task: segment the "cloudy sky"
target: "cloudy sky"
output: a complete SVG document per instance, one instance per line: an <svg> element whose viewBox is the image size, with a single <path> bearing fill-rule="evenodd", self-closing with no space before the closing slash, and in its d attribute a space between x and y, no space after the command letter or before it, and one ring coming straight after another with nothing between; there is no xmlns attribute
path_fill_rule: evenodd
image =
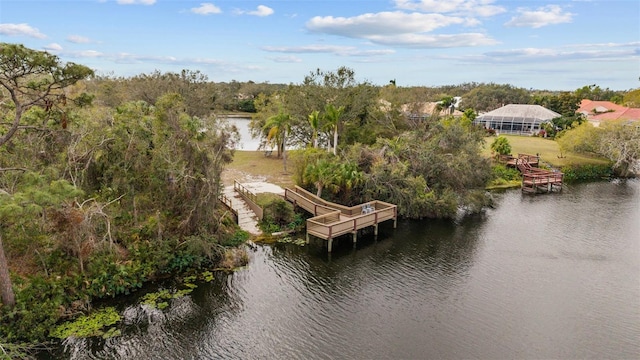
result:
<svg viewBox="0 0 640 360"><path fill-rule="evenodd" d="M314 69L332 71L343 65L353 69L358 80L384 85L394 78L398 86L433 86L458 84L468 82L491 82L535 89L570 90L592 84L617 90L640 88L640 0L507 0L331 0L227 1L149 0L3 0L0 4L0 42L15 43L57 54L61 59L89 66L101 75L128 76L159 71L199 70L215 82L234 80L277 83L299 83Z"/></svg>

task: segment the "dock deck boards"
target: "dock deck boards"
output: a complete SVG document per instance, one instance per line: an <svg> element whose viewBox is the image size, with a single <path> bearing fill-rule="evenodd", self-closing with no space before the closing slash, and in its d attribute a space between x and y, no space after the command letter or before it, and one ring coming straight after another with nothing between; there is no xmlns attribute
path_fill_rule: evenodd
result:
<svg viewBox="0 0 640 360"><path fill-rule="evenodd" d="M561 191L563 183L563 173L558 171L547 170L539 168L540 159L539 155L521 154L516 157L510 156L502 156L498 159L502 161L508 166L517 168L521 173L523 178L521 188L523 192L534 194L555 191Z"/></svg>
<svg viewBox="0 0 640 360"><path fill-rule="evenodd" d="M397 205L391 204L377 200L350 207L326 201L296 185L294 189L285 188L285 199L315 216L308 219L306 225L308 242L310 234L328 241L328 252L332 251L332 242L335 237L351 233L355 244L357 240L357 231L373 225L376 236L379 223L389 220L394 220L394 229L397 223Z"/></svg>

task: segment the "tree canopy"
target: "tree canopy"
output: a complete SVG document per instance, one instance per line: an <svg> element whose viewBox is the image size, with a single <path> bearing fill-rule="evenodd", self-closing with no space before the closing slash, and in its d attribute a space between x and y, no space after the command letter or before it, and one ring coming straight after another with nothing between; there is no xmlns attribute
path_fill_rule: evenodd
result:
<svg viewBox="0 0 640 360"><path fill-rule="evenodd" d="M7 129L0 135L0 146L8 142L20 127L23 114L33 106L39 106L47 111L66 105L66 96L64 89L77 82L93 75L93 71L85 66L72 63L61 63L58 57L49 53L28 49L22 45L14 44L0 43L0 85L3 89L3 93L8 94L13 112L13 119ZM8 115L8 104L3 102L2 106Z"/></svg>

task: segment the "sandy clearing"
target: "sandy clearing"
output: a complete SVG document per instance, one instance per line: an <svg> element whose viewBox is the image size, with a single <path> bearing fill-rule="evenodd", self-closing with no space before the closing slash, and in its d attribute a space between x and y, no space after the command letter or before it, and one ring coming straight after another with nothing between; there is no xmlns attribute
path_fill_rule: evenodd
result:
<svg viewBox="0 0 640 360"><path fill-rule="evenodd" d="M280 195L284 195L285 191L282 187L274 184L262 181L256 182L246 182L240 183L250 191L256 194L263 193L274 193Z"/></svg>

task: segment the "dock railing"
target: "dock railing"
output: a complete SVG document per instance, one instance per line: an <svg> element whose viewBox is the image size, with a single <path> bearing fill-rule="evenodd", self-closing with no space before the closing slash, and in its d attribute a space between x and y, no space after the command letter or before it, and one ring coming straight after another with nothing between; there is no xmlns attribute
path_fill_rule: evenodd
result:
<svg viewBox="0 0 640 360"><path fill-rule="evenodd" d="M237 212L233 207L232 201L226 195L222 194L219 196L219 200L231 211L236 215L237 215Z"/></svg>
<svg viewBox="0 0 640 360"><path fill-rule="evenodd" d="M314 215L314 217L307 220L307 234L329 240L329 251L331 251L331 240L337 236L349 233L354 234L354 242L357 231L366 227L373 226L376 236L378 223L388 220L394 220L394 227L396 226L397 216L397 206L392 204L377 200L372 201L354 206L346 206L326 201L300 187L296 186L292 189L285 189L285 199L302 208Z"/></svg>
<svg viewBox="0 0 640 360"><path fill-rule="evenodd" d="M257 203L257 195L238 182L237 180L234 180L234 191L238 192L243 198L251 209L257 216L260 221L263 217L263 209Z"/></svg>

